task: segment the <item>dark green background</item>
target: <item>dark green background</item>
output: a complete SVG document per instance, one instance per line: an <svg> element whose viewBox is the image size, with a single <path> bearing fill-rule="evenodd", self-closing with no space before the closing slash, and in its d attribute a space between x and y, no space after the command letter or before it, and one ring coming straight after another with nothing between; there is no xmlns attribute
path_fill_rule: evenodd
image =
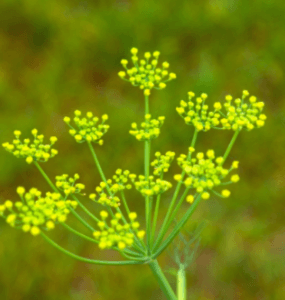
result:
<svg viewBox="0 0 285 300"><path fill-rule="evenodd" d="M240 183L231 187L232 195L229 199L212 199L202 203L187 226L204 219L210 221L202 236L202 242L196 262L188 271L189 299L240 299L277 300L285 298L285 279L284 168L285 90L284 85L285 45L284 0L268 1L223 0L177 1L126 1L1 0L0 5L0 124L1 142L12 141L12 131L19 128L25 137L34 127L48 136L55 135L59 138L56 147L60 154L42 166L51 177L65 173L79 173L89 192L98 184L99 178L85 144L76 144L68 134L67 127L61 119L66 115L72 115L75 109L92 111L97 115L108 113L111 128L105 138L105 144L97 150L102 165L108 178L119 167L139 173L143 170L142 143L137 142L128 133L131 121L142 121L143 97L140 91L117 77L121 58L129 58L129 49L135 45L141 52L159 50L162 59L170 62L170 69L177 74L177 79L169 84L165 90L152 93L150 107L154 116L165 115L166 121L159 138L153 144L152 150L186 152L194 128L186 126L175 110L180 100L185 99L188 91L209 94L209 103L223 99L227 93L239 98L244 88L266 103L265 109L268 119L264 128L241 133L228 160L240 160ZM48 245L39 237L35 238L11 228L1 221L0 262L0 299L6 300L145 299L164 299L147 266L110 267L89 265L73 261ZM1 149L0 162L0 196L2 200L8 199L17 200L16 187L22 185L29 188L34 186L46 192L48 187L35 168ZM62 228L57 228L50 235L63 246L83 256L101 259L119 259L119 255L110 251L102 251L65 232ZM203 151L213 147L218 154L222 154L231 137L231 132L212 131L198 135L198 149ZM132 209L143 213L143 200L136 194L130 194L129 201ZM164 270L174 266L171 260L171 253L165 253L159 258ZM169 200L166 196L161 209L160 221L167 210ZM175 277L169 274L169 280L175 285ZM170 174L178 171L175 165Z"/></svg>

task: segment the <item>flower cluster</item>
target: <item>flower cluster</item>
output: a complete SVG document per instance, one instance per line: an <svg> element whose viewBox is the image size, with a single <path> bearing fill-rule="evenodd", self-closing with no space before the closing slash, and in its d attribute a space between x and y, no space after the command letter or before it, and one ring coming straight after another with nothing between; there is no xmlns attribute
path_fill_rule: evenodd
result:
<svg viewBox="0 0 285 300"><path fill-rule="evenodd" d="M29 232L33 235L37 235L41 233L41 228L45 230L50 230L54 228L56 223L60 223L65 222L71 208L76 208L78 202L69 200L63 200L60 194L47 192L43 197L41 192L35 188L31 188L26 194L24 187L18 187L17 191L22 201L13 203L12 201L8 200L2 205L0 205L0 215L6 218L6 222L13 227L20 228L25 232Z"/></svg>
<svg viewBox="0 0 285 300"><path fill-rule="evenodd" d="M116 173L113 177L113 181L112 179L108 179L106 183L101 181L100 185L95 188L95 190L99 195L98 201L96 198L96 194L93 193L89 196L91 200L92 200L103 205L114 207L116 207L120 206L120 201L119 197L116 196L116 193L125 189L131 189L132 185L129 182L129 177L128 177L130 173L128 170L122 171L121 169L117 169L115 173Z"/></svg>
<svg viewBox="0 0 285 300"><path fill-rule="evenodd" d="M99 194L99 198L97 199L96 200L97 196L95 193L90 194L89 197L92 200L104 206L106 206L115 207L115 208L120 206L120 198L114 195L109 195L104 191L107 189L107 185L105 182L101 182L99 186L95 188L96 192Z"/></svg>
<svg viewBox="0 0 285 300"><path fill-rule="evenodd" d="M110 190L112 193L116 193L119 191L126 189L131 189L132 187L132 186L129 182L129 177L130 171L128 170L122 171L121 169L117 169L114 176L112 177L115 182L113 185L112 180L109 180Z"/></svg>
<svg viewBox="0 0 285 300"><path fill-rule="evenodd" d="M182 118L184 118L186 125L192 125L199 131L207 131L216 126L219 125L220 114L215 111L209 111L209 106L204 103L207 98L207 94L202 93L200 97L196 97L195 103L193 99L195 95L193 92L188 92L188 103L183 100L180 101L180 107L177 107L176 110Z"/></svg>
<svg viewBox="0 0 285 300"><path fill-rule="evenodd" d="M154 176L148 176L148 178L147 178L143 175L139 175L138 178L137 177L138 176L134 174L130 174L130 177L135 186L136 189L144 196L152 196L160 194L166 191L173 186L170 182L158 178L156 180ZM139 179L136 182L136 178Z"/></svg>
<svg viewBox="0 0 285 300"><path fill-rule="evenodd" d="M230 94L225 97L226 102L223 105L226 112L224 115L222 111L221 112L222 106L220 102L216 102L214 105L218 112L225 117L220 120L223 129L229 129L236 130L244 128L250 130L264 126L266 118L266 115L261 113L264 106L264 102L257 102L257 98L254 96L249 97L248 101L246 101L249 95L248 91L244 90L242 95L242 99L238 98L233 101L232 102L233 98Z"/></svg>
<svg viewBox="0 0 285 300"><path fill-rule="evenodd" d="M31 132L34 137L32 142L28 137L22 141L20 139L21 131L17 130L14 131L15 138L11 144L7 142L2 144L3 147L14 155L19 158L25 158L26 162L30 164L35 161L43 162L47 162L51 158L58 154L58 152L56 149L52 149L52 147L57 140L55 136L50 137L50 144L43 144L44 135L38 135L38 130L34 128Z"/></svg>
<svg viewBox="0 0 285 300"><path fill-rule="evenodd" d="M225 103L215 102L213 111L209 111L209 106L204 104L208 94L203 93L200 97L197 97L195 102L191 99L196 95L192 92L188 92L189 101L185 103L184 99L180 101L180 107L175 108L180 116L184 119L186 124L194 126L198 131L207 131L212 128L223 129L229 129L236 130L244 128L251 131L254 128L263 126L266 119L266 115L261 113L264 106L264 102L258 102L255 96L249 97L249 103L246 103L246 99L249 95L248 91L244 90L243 92L242 99L238 98L233 101L233 97L230 95L225 96Z"/></svg>
<svg viewBox="0 0 285 300"><path fill-rule="evenodd" d="M75 139L78 143L82 143L86 141L89 142L94 142L100 144L98 145L103 145L103 141L102 136L109 130L109 125L106 125L105 122L109 118L106 114L102 116L102 120L100 124L98 124L99 119L98 117L94 117L92 112L87 112L85 117L80 118L82 113L78 110L74 111L75 116L73 120L77 128L77 129L70 125L70 120L69 116L64 118L64 122L68 124L70 128L69 132Z"/></svg>
<svg viewBox="0 0 285 300"><path fill-rule="evenodd" d="M81 193L82 190L85 189L85 185L81 183L76 183L76 181L80 178L78 174L75 174L73 178L68 176L67 174L63 174L63 175L55 177L56 181L56 187L64 192L65 195L73 194L77 193Z"/></svg>
<svg viewBox="0 0 285 300"><path fill-rule="evenodd" d="M145 141L153 139L158 137L160 133L160 129L164 122L165 118L166 117L160 116L157 120L155 119L151 119L151 115L146 113L145 117L145 121L141 123L141 128L143 129L138 129L138 125L136 123L132 123L131 128L132 126L132 130L129 131L130 134L136 137L137 140L141 141Z"/></svg>
<svg viewBox="0 0 285 300"><path fill-rule="evenodd" d="M144 59L140 59L137 57L138 49L132 48L131 50L132 58L131 58L134 66L130 68L127 67L128 63L127 59L122 59L121 63L125 70L118 73L119 77L129 82L134 86L139 86L140 89L144 90L144 94L149 97L150 93L150 90L154 88L159 90L165 88L167 82L172 80L176 78L176 73L168 73L169 63L164 61L161 68L157 67L160 53L159 51L155 51L152 55L149 51L144 54Z"/></svg>
<svg viewBox="0 0 285 300"><path fill-rule="evenodd" d="M154 167L154 171L153 174L157 176L161 176L164 172L168 172L169 167L175 156L175 153L170 151L169 151L164 155L163 156L160 152L156 152L155 155L156 159L152 162L151 161L151 166Z"/></svg>
<svg viewBox="0 0 285 300"><path fill-rule="evenodd" d="M99 248L103 249L107 249L116 246L121 250L122 250L133 245L135 237L136 236L142 240L146 232L142 230L140 232L138 229L140 225L135 219L137 218L137 214L132 211L129 215L130 223L121 224L122 215L120 213L116 213L114 218L111 220L109 226L106 222L107 217L108 219L108 214L105 210L100 212L101 220L97 224L100 230L94 232L93 235L95 239L99 241Z"/></svg>
<svg viewBox="0 0 285 300"><path fill-rule="evenodd" d="M224 163L223 157L219 157L215 158L215 154L213 150L208 150L205 155L201 152L197 153L196 158L187 159L186 155L181 155L177 160L179 165L184 171L188 177L183 181L187 189L195 188L197 193L201 195L203 199L209 199L211 191L217 195L224 197L230 197L230 191L226 190L222 190L221 194L217 193L214 189L215 187L239 181L239 176L236 174L231 176L230 181L226 182L222 182L225 178L233 169L238 168L238 162L234 161L230 169L223 168L222 164ZM183 180L181 174L173 176L175 180L179 181ZM193 149L190 151L193 152Z"/></svg>

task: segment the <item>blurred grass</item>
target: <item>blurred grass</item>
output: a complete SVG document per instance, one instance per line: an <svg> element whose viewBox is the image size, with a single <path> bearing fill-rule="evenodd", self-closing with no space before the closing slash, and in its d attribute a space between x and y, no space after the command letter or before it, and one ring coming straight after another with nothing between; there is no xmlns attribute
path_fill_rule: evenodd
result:
<svg viewBox="0 0 285 300"><path fill-rule="evenodd" d="M109 113L111 128L105 139L105 145L96 151L108 177L119 167L137 172L142 169L142 148L128 133L130 122L142 120L143 100L139 91L117 78L121 58L127 57L131 47L136 46L142 51L161 51L161 59L169 61L171 70L177 74L177 79L169 84L166 90L151 94L151 110L154 115L166 115L166 121L159 139L154 142L153 150L185 152L191 138L192 131L174 111L180 99L185 99L188 91L205 92L209 95L209 102L221 99L228 93L238 97L244 88L266 102L265 113L269 116L265 128L248 132L243 132L229 158L241 160L240 173L242 180L232 190L232 197L226 200L214 199L202 204L193 217L194 222L204 219L211 221L203 234L200 256L189 271L189 299L268 299L277 300L285 298L284 269L285 258L284 190L285 163L284 149L285 105L284 70L285 26L284 21L285 5L283 1L227 1L223 0L179 1L109 1L1 0L0 5L0 130L2 142L11 141L13 130L20 129L25 136L35 127L48 136L55 135L60 138L57 144L60 154L43 166L51 178L62 173L79 173L89 193L100 180L85 146L76 144L70 137L62 118L77 109L84 111L90 110L98 115ZM131 266L119 267L92 266L75 262L59 253L39 238L34 238L12 229L1 221L0 266L0 299L11 300L41 299L45 300L96 299L159 299L162 295L147 266L135 267ZM45 191L49 188L35 169L3 151L0 157L1 199L16 199L16 186L23 185L28 188L35 186ZM118 254L109 251L103 252L57 228L51 235L61 244L79 254L102 259L119 259ZM229 132L202 133L198 138L198 151L213 147L219 154L223 152L231 137ZM138 211L143 211L143 202L134 193L129 205ZM165 269L171 265L169 256L165 253L160 259ZM165 214L169 202L166 198L161 210L161 217Z"/></svg>

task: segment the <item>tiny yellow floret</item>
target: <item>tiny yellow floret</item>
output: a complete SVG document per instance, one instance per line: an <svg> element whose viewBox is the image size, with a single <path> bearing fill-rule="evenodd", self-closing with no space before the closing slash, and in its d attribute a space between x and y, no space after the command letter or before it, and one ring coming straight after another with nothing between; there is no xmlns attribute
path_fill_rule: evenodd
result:
<svg viewBox="0 0 285 300"><path fill-rule="evenodd" d="M163 68L168 68L169 67L169 63L167 62L163 62L163 65L162 63Z"/></svg>
<svg viewBox="0 0 285 300"><path fill-rule="evenodd" d="M40 230L37 226L33 226L30 231L33 236L35 236L40 234Z"/></svg>
<svg viewBox="0 0 285 300"><path fill-rule="evenodd" d="M135 212L131 212L129 215L130 220L135 220L137 218L137 214Z"/></svg>
<svg viewBox="0 0 285 300"><path fill-rule="evenodd" d="M33 161L33 157L29 156L26 158L26 162L29 164L31 164Z"/></svg>
<svg viewBox="0 0 285 300"><path fill-rule="evenodd" d="M75 116L79 117L81 115L81 111L77 110L74 112Z"/></svg>
<svg viewBox="0 0 285 300"><path fill-rule="evenodd" d="M68 124L70 122L70 118L66 116L67 117L64 117L63 121Z"/></svg>
<svg viewBox="0 0 285 300"><path fill-rule="evenodd" d="M81 141L82 140L82 136L78 134L76 135L75 136L75 140L77 141Z"/></svg>
<svg viewBox="0 0 285 300"><path fill-rule="evenodd" d="M9 200L6 200L4 203L5 207L9 209L13 207L13 202Z"/></svg>
<svg viewBox="0 0 285 300"><path fill-rule="evenodd" d="M21 131L17 130L15 130L14 133L15 136L18 137L21 135Z"/></svg>
<svg viewBox="0 0 285 300"><path fill-rule="evenodd" d="M146 59L149 59L151 57L151 53L150 52L146 52L144 55Z"/></svg>
<svg viewBox="0 0 285 300"><path fill-rule="evenodd" d="M118 248L121 250L122 250L126 248L126 244L123 242L121 240L118 244Z"/></svg>
<svg viewBox="0 0 285 300"><path fill-rule="evenodd" d="M100 215L102 218L103 219L104 219L108 217L108 213L106 211L102 211L101 210Z"/></svg>
<svg viewBox="0 0 285 300"><path fill-rule="evenodd" d="M160 52L159 51L155 51L153 54L153 56L157 58L160 54Z"/></svg>
<svg viewBox="0 0 285 300"><path fill-rule="evenodd" d="M191 147L188 148L189 152L193 153L194 151L195 153L195 148Z"/></svg>
<svg viewBox="0 0 285 300"><path fill-rule="evenodd" d="M190 187L192 185L193 179L190 177L188 177L184 182L184 183L186 187ZM186 170L185 170L186 172L188 171Z"/></svg>
<svg viewBox="0 0 285 300"><path fill-rule="evenodd" d="M12 214L11 214L7 216L6 221L8 224L14 224L14 222L16 219L16 215Z"/></svg>
<svg viewBox="0 0 285 300"><path fill-rule="evenodd" d="M256 123L258 127L260 127L264 126L265 122L262 120L257 120Z"/></svg>
<svg viewBox="0 0 285 300"><path fill-rule="evenodd" d="M230 196L231 192L230 194L230 191L225 189L226 190L223 190L221 194L222 194L222 196L226 198Z"/></svg>
<svg viewBox="0 0 285 300"><path fill-rule="evenodd" d="M122 59L121 62L122 65L124 66L128 64L128 61L126 59Z"/></svg>
<svg viewBox="0 0 285 300"><path fill-rule="evenodd" d="M239 164L239 161L233 161L232 166L233 169L237 169Z"/></svg>
<svg viewBox="0 0 285 300"><path fill-rule="evenodd" d="M134 47L130 50L131 54L136 55L138 53L138 49Z"/></svg>
<svg viewBox="0 0 285 300"><path fill-rule="evenodd" d="M231 176L231 181L236 183L236 181L237 183L240 179L239 175L236 174Z"/></svg>
<svg viewBox="0 0 285 300"><path fill-rule="evenodd" d="M25 188L23 187L19 187L17 188L17 192L21 197L25 192Z"/></svg>
<svg viewBox="0 0 285 300"><path fill-rule="evenodd" d="M160 84L159 82L159 87L162 89L166 87L166 84L162 82Z"/></svg>
<svg viewBox="0 0 285 300"><path fill-rule="evenodd" d="M208 158L212 159L215 158L215 154L214 150L208 150L206 154L207 154Z"/></svg>
<svg viewBox="0 0 285 300"><path fill-rule="evenodd" d="M194 196L192 195L188 195L186 199L187 202L189 203L193 203L194 201Z"/></svg>
<svg viewBox="0 0 285 300"><path fill-rule="evenodd" d="M204 158L204 153L200 152L198 153L197 153L196 157L200 160Z"/></svg>
<svg viewBox="0 0 285 300"><path fill-rule="evenodd" d="M216 160L217 164L222 164L224 160L223 157L218 157Z"/></svg>
<svg viewBox="0 0 285 300"><path fill-rule="evenodd" d="M207 192L203 192L201 196L202 198L202 199L206 200L210 198L210 194Z"/></svg>
<svg viewBox="0 0 285 300"><path fill-rule="evenodd" d="M147 96L151 95L150 94L150 90L149 89L145 89L144 91L144 95Z"/></svg>
<svg viewBox="0 0 285 300"><path fill-rule="evenodd" d="M220 102L216 102L214 103L214 107L216 110L220 110L222 107L221 103Z"/></svg>
<svg viewBox="0 0 285 300"><path fill-rule="evenodd" d="M31 226L29 224L25 224L22 226L22 230L25 232L31 231L30 230Z"/></svg>
<svg viewBox="0 0 285 300"><path fill-rule="evenodd" d="M124 76L125 78L126 74L124 71L119 71L121 72L118 72L119 77L123 78Z"/></svg>
<svg viewBox="0 0 285 300"><path fill-rule="evenodd" d="M138 230L137 236L141 239L143 239L145 235L145 231L143 230L139 231Z"/></svg>
<svg viewBox="0 0 285 300"><path fill-rule="evenodd" d="M46 224L47 229L54 229L55 226L54 222L50 221L49 220Z"/></svg>
<svg viewBox="0 0 285 300"><path fill-rule="evenodd" d="M177 174L175 175L174 176L174 180L179 181L180 181L182 177L181 174Z"/></svg>
<svg viewBox="0 0 285 300"><path fill-rule="evenodd" d="M58 140L57 137L53 136L51 137L50 138L50 142L53 143L54 143Z"/></svg>

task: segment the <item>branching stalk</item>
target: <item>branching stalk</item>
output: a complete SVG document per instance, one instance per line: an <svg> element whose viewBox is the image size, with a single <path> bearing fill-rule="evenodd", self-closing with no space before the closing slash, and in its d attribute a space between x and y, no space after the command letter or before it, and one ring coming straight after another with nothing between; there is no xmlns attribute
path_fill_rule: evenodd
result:
<svg viewBox="0 0 285 300"><path fill-rule="evenodd" d="M174 228L173 230L167 238L161 245L158 250L154 253L153 257L155 258L163 252L173 240L177 235L183 226L185 225L189 218L193 213L200 202L201 200L201 196L199 195L195 200L186 213L183 217Z"/></svg>
<svg viewBox="0 0 285 300"><path fill-rule="evenodd" d="M56 248L63 253L73 258L82 262L93 264L104 265L126 265L141 264L145 262L137 261L130 261L132 260L124 261L110 261L94 260L82 257L71 252L63 248L55 242L42 232L41 231L41 236L50 244Z"/></svg>
<svg viewBox="0 0 285 300"><path fill-rule="evenodd" d="M188 299L186 297L187 286L186 285L186 273L184 264L181 263L179 267L179 269L177 275L177 300L184 300Z"/></svg>
<svg viewBox="0 0 285 300"><path fill-rule="evenodd" d="M93 147L91 143L89 141L88 144L89 147L95 162L97 168L102 179L106 185L106 188L110 196L112 195L110 188L108 184L105 176L98 159ZM144 248L143 243L142 241L138 239L136 235L134 235L135 237L135 244L132 246L143 253L144 253ZM122 216L124 223L127 223L125 218L121 210L117 207L116 209ZM110 207L108 211L111 213L111 214L114 218L114 215Z"/></svg>
<svg viewBox="0 0 285 300"><path fill-rule="evenodd" d="M241 130L239 129L237 130L236 130L226 150L223 157L223 163L224 163L230 152Z"/></svg>
<svg viewBox="0 0 285 300"><path fill-rule="evenodd" d="M185 175L185 171L184 170L181 174L181 179L178 183L172 199L168 210L160 231L156 242L154 246L154 248L157 248L161 242L163 238L166 231L165 230L166 227L169 221L170 215L171 215L177 198L182 184L182 181ZM197 139L198 131L199 130L195 129L192 140L191 145L191 147L194 147ZM191 154L189 152L187 159L188 161L191 157Z"/></svg>
<svg viewBox="0 0 285 300"><path fill-rule="evenodd" d="M149 267L150 267L160 286L165 295L168 300L177 300L177 298L166 278L161 269L156 259L154 260L153 260L149 263Z"/></svg>

